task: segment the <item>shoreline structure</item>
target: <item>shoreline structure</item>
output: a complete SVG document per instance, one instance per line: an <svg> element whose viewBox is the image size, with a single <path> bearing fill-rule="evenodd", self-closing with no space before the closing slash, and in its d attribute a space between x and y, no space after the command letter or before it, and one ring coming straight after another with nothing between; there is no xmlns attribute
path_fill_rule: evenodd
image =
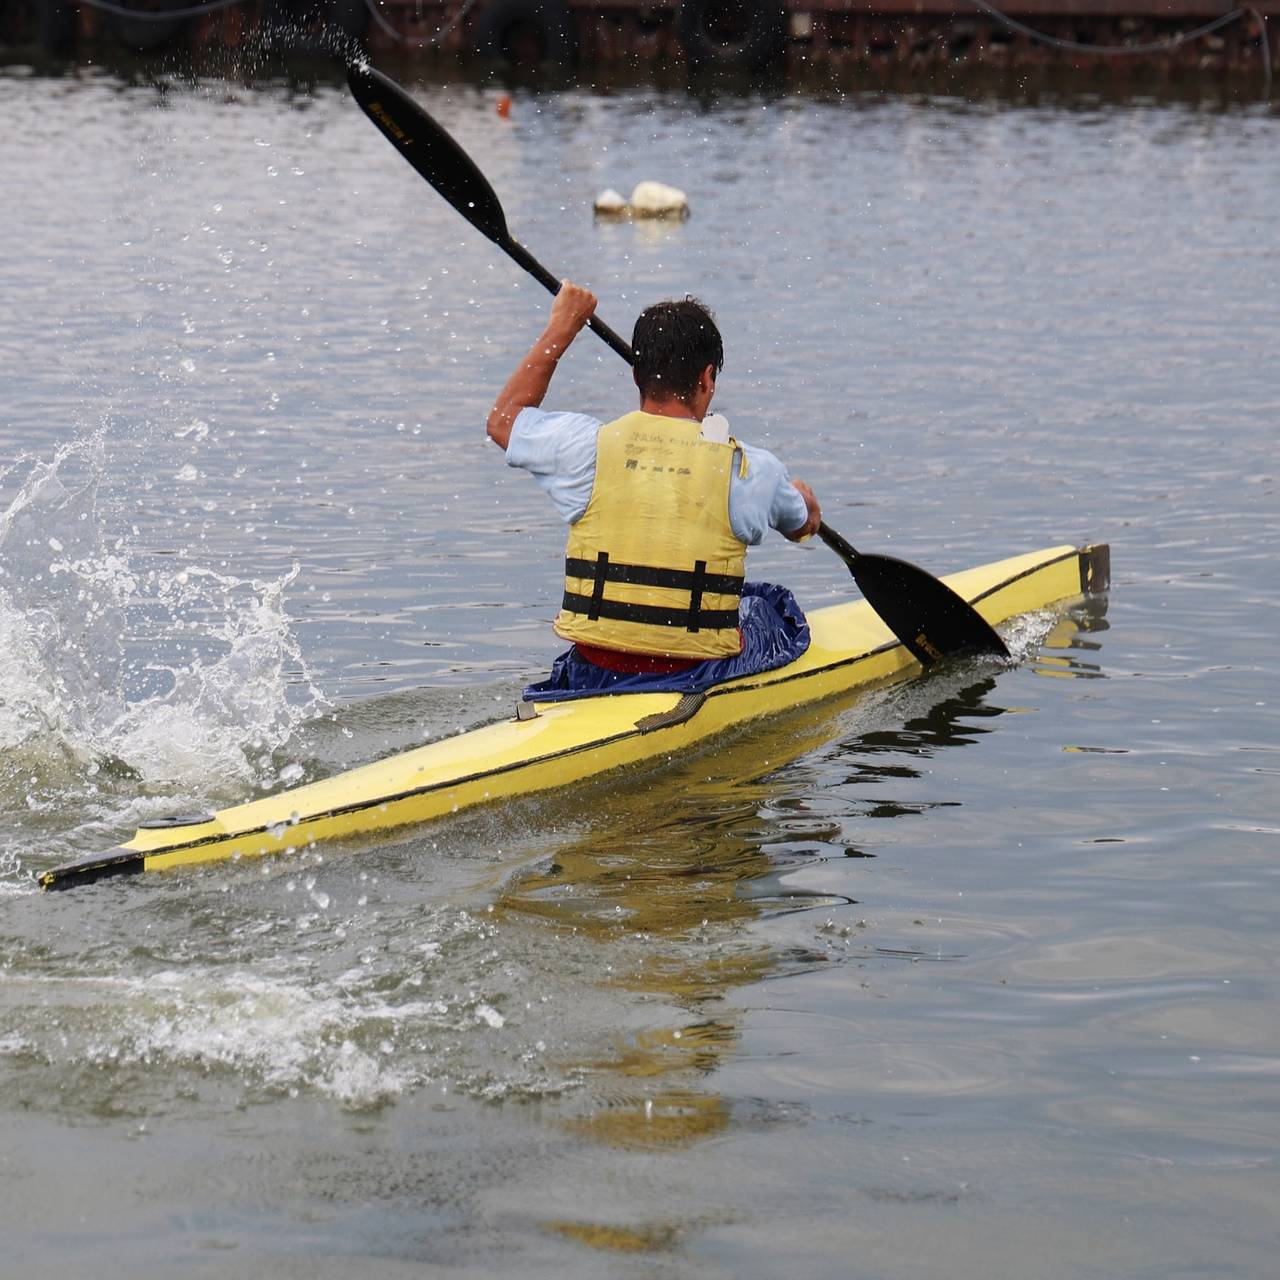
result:
<svg viewBox="0 0 1280 1280"><path fill-rule="evenodd" d="M1128 78L1134 71L1258 77L1269 92L1280 57L1280 0L1261 0L1237 6L1211 0L943 0L642 0L19 0L0 20L0 54L33 49L54 56L80 56L110 45L144 53L170 49L239 48L269 32L272 44L288 52L324 46L324 30L380 56L412 61L473 57L523 66L684 65L697 70L758 73L774 67L794 73L816 68L903 69L1049 67Z"/></svg>

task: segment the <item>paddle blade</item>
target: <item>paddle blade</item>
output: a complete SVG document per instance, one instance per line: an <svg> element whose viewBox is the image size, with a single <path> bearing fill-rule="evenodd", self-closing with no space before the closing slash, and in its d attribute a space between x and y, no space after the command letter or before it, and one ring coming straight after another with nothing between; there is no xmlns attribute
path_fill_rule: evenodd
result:
<svg viewBox="0 0 1280 1280"><path fill-rule="evenodd" d="M348 86L364 113L425 180L485 236L504 247L511 241L502 207L490 184L459 144L395 82L369 66L352 65L348 71Z"/></svg>
<svg viewBox="0 0 1280 1280"><path fill-rule="evenodd" d="M944 659L968 655L1009 656L1007 648L997 633L973 607L949 587L919 567L893 557L859 552L848 564L853 578L869 604L910 652L926 667Z"/></svg>

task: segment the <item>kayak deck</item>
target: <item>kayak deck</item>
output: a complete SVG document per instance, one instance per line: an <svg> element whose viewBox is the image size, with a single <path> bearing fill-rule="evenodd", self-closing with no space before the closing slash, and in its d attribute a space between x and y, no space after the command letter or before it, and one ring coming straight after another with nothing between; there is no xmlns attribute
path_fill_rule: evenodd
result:
<svg viewBox="0 0 1280 1280"><path fill-rule="evenodd" d="M204 862L292 851L321 842L427 821L487 802L547 790L687 749L735 725L920 670L917 662L862 599L814 610L808 617L812 642L804 655L783 667L717 685L701 694L622 693L554 703L518 705L516 717L442 740L322 780L205 815L143 825L129 842L95 857L44 872L38 880L45 889L69 888L105 878ZM1017 556L950 575L943 580L994 625L1021 614L1107 588L1109 549L1099 545L1082 548L1062 546Z"/></svg>

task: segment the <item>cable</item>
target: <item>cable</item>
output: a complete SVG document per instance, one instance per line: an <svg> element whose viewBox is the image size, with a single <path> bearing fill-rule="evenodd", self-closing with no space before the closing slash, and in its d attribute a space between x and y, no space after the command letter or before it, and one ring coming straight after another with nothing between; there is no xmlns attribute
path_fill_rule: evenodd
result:
<svg viewBox="0 0 1280 1280"><path fill-rule="evenodd" d="M116 16L143 22L162 22L198 16L234 6L246 0L206 0L202 3L183 8L158 11L137 10L106 0L76 0L80 4ZM407 37L395 29L380 12L377 0L363 0L374 20L388 36L399 43L415 49L433 47L454 31L475 6L478 0L466 0L452 20L427 38Z"/></svg>
<svg viewBox="0 0 1280 1280"><path fill-rule="evenodd" d="M423 49L433 47L454 31L474 7L478 0L466 0L452 20L429 37L425 38L405 36L395 29L382 15L377 5L377 0L363 0L375 21L386 34L399 43L411 49Z"/></svg>
<svg viewBox="0 0 1280 1280"><path fill-rule="evenodd" d="M1260 44L1263 62L1264 82L1266 90L1269 94L1272 84L1273 77L1270 44L1270 36L1267 26L1265 16L1253 6L1246 6L1245 11L1254 18L1258 26Z"/></svg>
<svg viewBox="0 0 1280 1280"><path fill-rule="evenodd" d="M1097 45L1057 38L1027 26L1005 15L983 0L970 0L976 7L999 21L1009 28L1039 42L1055 48L1106 56L1124 56L1165 51L1201 37L1245 16L1250 10L1238 8L1190 32L1178 33L1160 40L1141 44L1118 46Z"/></svg>
<svg viewBox="0 0 1280 1280"><path fill-rule="evenodd" d="M137 10L103 0L76 0L77 4L96 9L109 14L143 22L163 22L196 16L231 7L245 0L207 0L203 3L180 9L169 9L157 12Z"/></svg>

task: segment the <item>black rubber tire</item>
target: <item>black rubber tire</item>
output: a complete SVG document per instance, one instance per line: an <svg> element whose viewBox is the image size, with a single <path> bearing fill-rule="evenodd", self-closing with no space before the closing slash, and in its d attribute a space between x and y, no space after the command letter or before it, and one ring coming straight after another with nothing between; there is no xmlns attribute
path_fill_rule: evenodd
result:
<svg viewBox="0 0 1280 1280"><path fill-rule="evenodd" d="M527 62L520 54L536 40L537 53L533 60L539 64L571 65L576 55L577 45L576 32L570 12L562 0L487 0L473 27L472 46L474 53L485 58L502 59L510 63Z"/></svg>
<svg viewBox="0 0 1280 1280"><path fill-rule="evenodd" d="M109 14L109 24L116 38L129 49L141 52L158 50L170 44L186 26L188 19L184 17L168 18L161 16L169 9L184 9L191 6L192 0L113 0L120 7L136 9L140 14L153 15L128 18L118 14Z"/></svg>
<svg viewBox="0 0 1280 1280"><path fill-rule="evenodd" d="M682 0L676 21L677 33L689 63L694 67L721 70L760 70L780 58L786 47L786 15L780 0Z"/></svg>

